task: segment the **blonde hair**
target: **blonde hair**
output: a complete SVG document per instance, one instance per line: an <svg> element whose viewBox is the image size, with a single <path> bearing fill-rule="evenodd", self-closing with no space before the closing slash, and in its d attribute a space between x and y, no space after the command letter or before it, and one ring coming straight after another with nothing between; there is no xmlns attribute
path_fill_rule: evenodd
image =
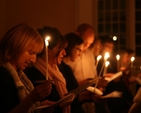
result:
<svg viewBox="0 0 141 113"><path fill-rule="evenodd" d="M38 52L41 52L43 48L44 44L44 41L43 40L36 30L30 26L26 24L20 24L12 28L4 35L0 41L0 62L3 63L1 62L6 62L11 60L15 61L15 60L19 55L20 53L29 47L34 47L38 46Z"/></svg>

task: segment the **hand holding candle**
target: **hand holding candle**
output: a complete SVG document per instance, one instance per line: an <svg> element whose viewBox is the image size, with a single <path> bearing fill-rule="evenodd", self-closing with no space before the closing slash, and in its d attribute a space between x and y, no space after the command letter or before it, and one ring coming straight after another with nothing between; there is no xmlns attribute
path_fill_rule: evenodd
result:
<svg viewBox="0 0 141 113"><path fill-rule="evenodd" d="M50 38L48 35L45 39L46 52L46 80L48 80L48 50L49 42L48 41Z"/></svg>

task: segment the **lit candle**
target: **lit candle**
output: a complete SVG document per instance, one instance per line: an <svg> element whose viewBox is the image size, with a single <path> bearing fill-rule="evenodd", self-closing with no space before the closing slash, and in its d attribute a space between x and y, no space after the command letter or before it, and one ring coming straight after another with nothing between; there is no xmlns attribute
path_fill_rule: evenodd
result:
<svg viewBox="0 0 141 113"><path fill-rule="evenodd" d="M106 61L110 56L108 52L106 52L104 56L104 60Z"/></svg>
<svg viewBox="0 0 141 113"><path fill-rule="evenodd" d="M102 57L100 54L98 57L97 55L96 67L97 67L99 61Z"/></svg>
<svg viewBox="0 0 141 113"><path fill-rule="evenodd" d="M107 61L105 63L103 75L104 77L107 72L107 68L110 63L111 62Z"/></svg>
<svg viewBox="0 0 141 113"><path fill-rule="evenodd" d="M102 71L104 68L105 63L110 56L108 52L106 52L104 56L104 60L100 71L99 76L101 76L102 72Z"/></svg>
<svg viewBox="0 0 141 113"><path fill-rule="evenodd" d="M120 55L118 55L120 54L116 55L117 63L117 68L119 71L119 65Z"/></svg>
<svg viewBox="0 0 141 113"><path fill-rule="evenodd" d="M46 80L48 80L48 50L49 42L48 41L50 38L48 35L45 39L46 52Z"/></svg>
<svg viewBox="0 0 141 113"><path fill-rule="evenodd" d="M133 63L135 59L135 57L131 57L131 68L133 68Z"/></svg>

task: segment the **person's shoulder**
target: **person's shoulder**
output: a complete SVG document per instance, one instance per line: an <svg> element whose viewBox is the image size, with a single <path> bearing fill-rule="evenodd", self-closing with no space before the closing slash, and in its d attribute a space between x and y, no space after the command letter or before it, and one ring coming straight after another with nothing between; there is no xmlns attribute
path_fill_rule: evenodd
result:
<svg viewBox="0 0 141 113"><path fill-rule="evenodd" d="M8 82L13 81L12 77L8 71L7 70L7 69L2 66L0 66L0 74L1 74L0 78L1 82L10 81Z"/></svg>
<svg viewBox="0 0 141 113"><path fill-rule="evenodd" d="M0 66L0 72L1 74L8 73L8 71L6 70L7 69L2 66Z"/></svg>
<svg viewBox="0 0 141 113"><path fill-rule="evenodd" d="M60 65L61 66L64 68L69 69L71 69L71 67L63 61L62 61Z"/></svg>

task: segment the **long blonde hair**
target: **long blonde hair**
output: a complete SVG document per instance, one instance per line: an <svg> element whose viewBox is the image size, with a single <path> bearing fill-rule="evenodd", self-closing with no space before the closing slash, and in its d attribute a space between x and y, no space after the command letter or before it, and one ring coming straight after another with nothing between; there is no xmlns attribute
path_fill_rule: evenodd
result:
<svg viewBox="0 0 141 113"><path fill-rule="evenodd" d="M12 28L7 32L6 33L1 39L0 42L0 63L3 63L11 60L15 61L17 57L18 57L20 53L30 46L31 47L33 47L38 46L39 52L41 52L43 48L44 44L43 40L36 30L32 27L26 24L20 24Z"/></svg>

